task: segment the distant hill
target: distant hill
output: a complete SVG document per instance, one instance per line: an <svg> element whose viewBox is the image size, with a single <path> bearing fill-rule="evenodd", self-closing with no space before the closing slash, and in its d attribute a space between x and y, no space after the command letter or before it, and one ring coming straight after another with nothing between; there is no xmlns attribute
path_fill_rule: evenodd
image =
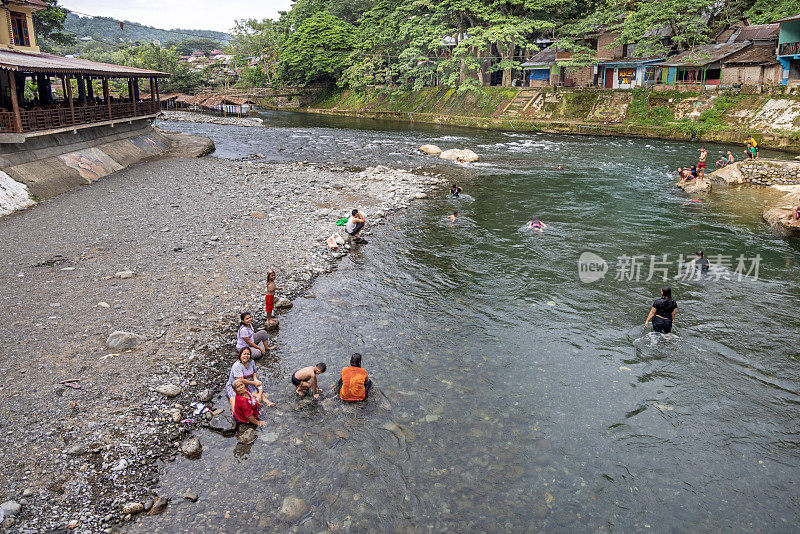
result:
<svg viewBox="0 0 800 534"><path fill-rule="evenodd" d="M94 40L112 43L128 43L139 42L146 43L156 41L163 45L168 42L178 42L190 39L204 38L211 39L225 44L229 42L231 35L226 33L208 30L186 30L180 29L164 30L143 25L135 22L123 21L108 17L80 17L70 12L65 22L65 31L76 34L78 39L85 37L90 37ZM124 24L120 28L120 22Z"/></svg>

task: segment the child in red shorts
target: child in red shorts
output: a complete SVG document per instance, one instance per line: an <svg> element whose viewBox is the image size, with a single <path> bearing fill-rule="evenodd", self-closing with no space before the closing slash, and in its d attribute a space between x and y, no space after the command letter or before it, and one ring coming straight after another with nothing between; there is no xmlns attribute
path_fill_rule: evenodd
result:
<svg viewBox="0 0 800 534"><path fill-rule="evenodd" d="M283 289L276 286L276 274L271 266L268 271L267 280L267 287L265 301L267 320L270 324L274 324L274 315L275 293L277 289Z"/></svg>

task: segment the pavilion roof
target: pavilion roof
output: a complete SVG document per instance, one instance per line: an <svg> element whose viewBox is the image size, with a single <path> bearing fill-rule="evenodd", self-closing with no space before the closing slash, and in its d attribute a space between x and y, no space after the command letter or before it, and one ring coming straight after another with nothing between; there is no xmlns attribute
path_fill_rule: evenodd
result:
<svg viewBox="0 0 800 534"><path fill-rule="evenodd" d="M111 64L91 61L79 58L68 58L47 53L4 50L0 49L0 69L31 72L41 72L57 74L88 74L125 77L170 77L169 73Z"/></svg>

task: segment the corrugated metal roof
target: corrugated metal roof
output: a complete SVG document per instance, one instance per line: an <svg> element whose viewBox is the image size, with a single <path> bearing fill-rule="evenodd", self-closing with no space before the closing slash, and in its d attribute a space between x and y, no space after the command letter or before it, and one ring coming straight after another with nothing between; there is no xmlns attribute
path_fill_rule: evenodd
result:
<svg viewBox="0 0 800 534"><path fill-rule="evenodd" d="M676 67L687 66L701 66L718 61L722 60L735 53L738 52L751 45L748 41L743 43L729 43L702 45L667 59L663 64L665 66L672 66Z"/></svg>
<svg viewBox="0 0 800 534"><path fill-rule="evenodd" d="M772 22L775 23L789 22L791 21L800 20L800 14L797 14L792 16L781 19Z"/></svg>
<svg viewBox="0 0 800 534"><path fill-rule="evenodd" d="M523 68L530 67L546 67L555 63L556 59L556 47L552 46L540 51L529 60L519 65Z"/></svg>
<svg viewBox="0 0 800 534"><path fill-rule="evenodd" d="M11 0L11 3L26 6L31 6L41 8L46 8L50 6L42 0Z"/></svg>
<svg viewBox="0 0 800 534"><path fill-rule="evenodd" d="M756 25L741 27L738 32L732 37L731 42L738 42L760 40L778 40L780 24L765 24L761 25Z"/></svg>
<svg viewBox="0 0 800 534"><path fill-rule="evenodd" d="M78 58L68 58L51 54L6 50L0 50L0 68L17 71L63 73L79 73L128 77L144 77L148 76L169 77L170 74L161 72L118 65L96 62Z"/></svg>
<svg viewBox="0 0 800 534"><path fill-rule="evenodd" d="M733 64L745 64L768 65L777 64L778 61L775 55L775 49L771 47L761 46L752 48L731 56L722 62L726 65Z"/></svg>

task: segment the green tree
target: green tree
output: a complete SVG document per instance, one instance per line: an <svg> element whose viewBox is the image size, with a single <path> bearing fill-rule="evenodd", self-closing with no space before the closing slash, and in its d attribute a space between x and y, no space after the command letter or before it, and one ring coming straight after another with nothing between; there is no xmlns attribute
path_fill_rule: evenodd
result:
<svg viewBox="0 0 800 534"><path fill-rule="evenodd" d="M279 55L279 77L284 83L304 85L314 83L335 83L349 64L349 56L354 44L354 26L324 11L320 11L302 22L295 32L289 35L280 48Z"/></svg>
<svg viewBox="0 0 800 534"><path fill-rule="evenodd" d="M75 36L64 30L64 25L69 11L63 8L58 5L58 0L43 0L48 4L47 8L35 13L33 17L36 34L41 48L47 51L52 51L54 44L69 45L73 45L76 41Z"/></svg>
<svg viewBox="0 0 800 534"><path fill-rule="evenodd" d="M212 39L204 38L192 38L177 42L173 46L181 55L189 55L195 52L201 52L208 57L211 51L222 48L221 42Z"/></svg>
<svg viewBox="0 0 800 534"><path fill-rule="evenodd" d="M240 68L240 86L255 85L267 85L271 83L277 73L280 44L288 33L288 26L285 19L277 21L266 19L259 21L252 19L236 21L232 39L227 49L234 57L234 64Z"/></svg>
<svg viewBox="0 0 800 534"><path fill-rule="evenodd" d="M779 1L773 0L756 0L746 13L752 24L766 24L776 20L800 13L800 0L783 0Z"/></svg>

